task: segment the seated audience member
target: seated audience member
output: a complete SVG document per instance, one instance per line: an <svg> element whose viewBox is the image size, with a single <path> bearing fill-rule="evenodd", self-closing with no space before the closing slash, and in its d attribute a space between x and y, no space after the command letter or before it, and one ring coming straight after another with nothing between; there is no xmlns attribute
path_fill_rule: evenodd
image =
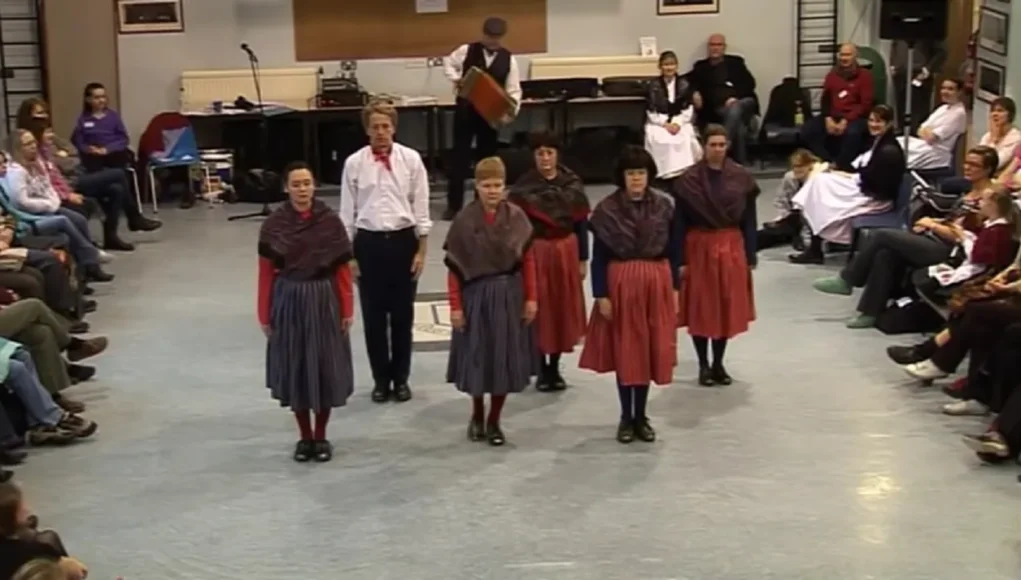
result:
<svg viewBox="0 0 1021 580"><path fill-rule="evenodd" d="M1021 452L1021 388L1021 357L1016 356L1021 349L1021 324L1017 323L1008 326L996 343L993 352L986 360L984 368L972 379L977 385L966 385L961 399L979 415L983 407L998 414L985 433L964 436L964 443L984 461L994 463L1011 458L1017 458Z"/></svg>
<svg viewBox="0 0 1021 580"><path fill-rule="evenodd" d="M822 240L846 244L852 241L851 219L858 216L886 211L897 198L905 172L905 157L895 135L892 109L884 104L874 107L868 118L867 127L873 141L870 149L855 160L856 173L847 173L832 169L812 175L792 200L793 206L800 209L805 222L813 233L810 245L804 252L788 257L792 263L817 264L824 261Z"/></svg>
<svg viewBox="0 0 1021 580"><path fill-rule="evenodd" d="M125 126L119 115L108 107L108 98L105 87L99 83L90 83L84 88L83 99L83 109L70 138L79 153L83 166L87 172L94 172L104 168L124 169L132 163L132 155L129 149L130 140Z"/></svg>
<svg viewBox="0 0 1021 580"><path fill-rule="evenodd" d="M7 466L19 465L26 459L27 453L19 448L24 445L24 439L16 430L7 409L0 400L0 465Z"/></svg>
<svg viewBox="0 0 1021 580"><path fill-rule="evenodd" d="M852 162L865 148L869 131L866 120L869 111L873 109L873 82L872 73L858 65L858 50L854 44L846 43L840 47L837 66L825 76L821 107L821 114L807 121L802 128L801 139L816 155L825 160L835 162L839 169L845 170L850 168ZM892 114L887 123L893 123ZM831 153L831 146L837 153Z"/></svg>
<svg viewBox="0 0 1021 580"><path fill-rule="evenodd" d="M707 41L707 57L696 62L688 76L694 86L693 102L700 115L700 120L706 123L721 123L732 140L731 154L738 163L747 164L747 141L748 125L752 117L759 112L759 104L756 94L756 82L742 56L726 54L726 38L721 34L712 34Z"/></svg>
<svg viewBox="0 0 1021 580"><path fill-rule="evenodd" d="M645 128L645 147L655 161L659 172L658 179L665 180L674 178L701 158L702 150L694 123L694 108L691 101L692 87L688 79L677 74L677 56L671 51L666 51L659 56L660 77L649 83L646 100L647 118Z"/></svg>
<svg viewBox="0 0 1021 580"><path fill-rule="evenodd" d="M765 222L757 234L758 251L787 243L799 251L804 249L802 236L803 222L800 212L792 206L792 199L814 172L826 170L827 165L806 149L798 149L789 158L791 169L785 173L778 188L775 204L779 212L773 220Z"/></svg>
<svg viewBox="0 0 1021 580"><path fill-rule="evenodd" d="M36 368L30 354L17 343L0 338L0 379L5 387L19 399L25 408L29 425L27 440L32 445L61 445L66 444L77 438L87 438L94 434L97 428L96 424L64 410L55 402L40 382Z"/></svg>
<svg viewBox="0 0 1021 580"><path fill-rule="evenodd" d="M954 79L947 79L942 82L939 95L942 103L920 126L915 137L901 138L901 144L905 147L908 169L925 170L947 168L951 166L955 147L959 137L966 132L968 122L967 111L961 99L961 81Z"/></svg>
<svg viewBox="0 0 1021 580"><path fill-rule="evenodd" d="M59 158L60 149L56 149L55 133L48 124L39 135L35 135L40 144L40 152L43 159L48 165L51 181L59 192L66 192L67 197L72 199L76 196L101 207L104 213L103 227L104 235L104 250L133 251L135 246L120 239L118 235L118 226L121 212L127 217L129 231L152 231L160 228L163 224L157 220L148 219L141 213L125 170L109 168L90 173L75 172L76 176L73 183L67 181L64 172L59 169L55 160ZM72 192L73 187L80 193Z"/></svg>
<svg viewBox="0 0 1021 580"><path fill-rule="evenodd" d="M64 574L61 580L84 580L88 574L87 568L80 562L68 556L58 536L52 532L37 532L31 528L30 522L33 517L21 490L12 483L0 484L0 578L9 579L28 572L41 564L35 564L35 560L45 560L57 564Z"/></svg>
<svg viewBox="0 0 1021 580"><path fill-rule="evenodd" d="M1014 126L1016 114L1016 106L1014 101L1007 97L1001 97L994 100L990 106L988 122L988 131L981 138L979 144L993 148L997 151L999 159L999 168L1001 172L1011 163L1021 142L1021 130Z"/></svg>
<svg viewBox="0 0 1021 580"><path fill-rule="evenodd" d="M45 152L43 145L47 130L52 133L48 120L33 120L25 130L29 131L36 140L39 148L41 162L47 171L50 182L61 200L61 207L74 211L89 219L100 215L100 206L96 200L88 198L73 190L58 167L49 159Z"/></svg>
<svg viewBox="0 0 1021 580"><path fill-rule="evenodd" d="M66 351L69 362L74 363L99 354L106 349L108 342L105 337L96 337L85 340L71 336L65 326L42 301L35 299L24 299L0 309L0 337L20 343L29 351L36 366L42 384L61 408L70 413L82 413L85 408L84 404L63 397L60 393L72 385L68 367L62 357L62 352Z"/></svg>
<svg viewBox="0 0 1021 580"><path fill-rule="evenodd" d="M100 260L109 258L97 248L88 237L88 222L84 216L60 207L60 199L51 182L44 161L39 157L38 143L29 131L18 129L14 136L17 147L14 154L14 161L9 165L5 179L8 191L15 205L24 212L44 217L35 222L35 228L40 234L49 235L61 234L67 236L70 250L76 261L83 269L87 279L98 282L108 282L114 278L100 268Z"/></svg>
<svg viewBox="0 0 1021 580"><path fill-rule="evenodd" d="M996 297L980 300L972 300L965 305L961 314L950 318L947 328L927 346L931 353L926 360L905 365L903 369L911 376L919 380L928 381L944 378L955 372L961 363L974 348L987 353L993 341L1001 336L1007 326L1021 321L1021 282L1015 281L1009 282L998 277L988 283Z"/></svg>
<svg viewBox="0 0 1021 580"><path fill-rule="evenodd" d="M926 217L916 222L911 232L894 229L881 229L871 234L863 250L851 260L838 276L819 279L813 285L816 290L829 294L850 295L855 287L863 288L856 315L846 324L850 328L871 328L896 294L908 272L917 268L945 266L952 269L947 274L939 270L932 272L940 284L947 285L963 282L987 269L1002 269L1013 259L1013 241L1017 233L1017 212L1009 195L989 192L981 201L978 219L936 220ZM958 251L964 255L964 262L953 268L947 264Z"/></svg>

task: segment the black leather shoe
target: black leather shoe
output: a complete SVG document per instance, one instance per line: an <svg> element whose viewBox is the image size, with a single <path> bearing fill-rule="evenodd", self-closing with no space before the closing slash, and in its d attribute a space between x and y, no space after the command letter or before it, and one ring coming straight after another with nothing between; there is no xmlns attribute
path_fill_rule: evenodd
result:
<svg viewBox="0 0 1021 580"><path fill-rule="evenodd" d="M723 365L714 365L711 371L712 380L716 384L725 386L732 384L733 380L731 376L727 372Z"/></svg>
<svg viewBox="0 0 1021 580"><path fill-rule="evenodd" d="M84 334L90 332L90 326L87 321L80 320L72 323L71 324L68 331L71 334Z"/></svg>
<svg viewBox="0 0 1021 580"><path fill-rule="evenodd" d="M902 365L913 364L921 362L928 359L931 355L931 353L924 352L920 345L904 346L895 345L887 347L886 352L889 358L897 364Z"/></svg>
<svg viewBox="0 0 1021 580"><path fill-rule="evenodd" d="M799 253L788 255L788 260L790 263L797 264L820 265L824 263L825 259L824 255L820 252L809 249Z"/></svg>
<svg viewBox="0 0 1021 580"><path fill-rule="evenodd" d="M27 456L26 451L8 449L9 450L0 450L0 465L9 466L21 464Z"/></svg>
<svg viewBox="0 0 1021 580"><path fill-rule="evenodd" d="M313 442L313 458L315 462L322 463L329 462L333 456L333 446L329 441L325 440Z"/></svg>
<svg viewBox="0 0 1021 580"><path fill-rule="evenodd" d="M491 424L486 427L486 436L489 446L500 446L504 445L506 441L503 432L498 424Z"/></svg>
<svg viewBox="0 0 1021 580"><path fill-rule="evenodd" d="M549 378L550 384L550 389L554 391L562 391L567 389L568 385L562 376L558 367L554 366L550 368Z"/></svg>
<svg viewBox="0 0 1021 580"><path fill-rule="evenodd" d="M704 386L712 386L716 384L714 379L712 370L708 367L699 367L698 380L699 385Z"/></svg>
<svg viewBox="0 0 1021 580"><path fill-rule="evenodd" d="M469 424L467 431L467 438L473 442L480 442L486 439L485 427L482 421L472 420Z"/></svg>
<svg viewBox="0 0 1021 580"><path fill-rule="evenodd" d="M71 363L67 364L67 370L69 377L73 380L80 382L89 381L96 373L96 368L91 366Z"/></svg>
<svg viewBox="0 0 1021 580"><path fill-rule="evenodd" d="M536 378L535 387L537 391L544 392L550 392L552 390L552 379L549 367L543 362L539 374Z"/></svg>
<svg viewBox="0 0 1021 580"><path fill-rule="evenodd" d="M300 440L296 445L293 458L296 462L308 462L312 457L314 453L314 442L310 440Z"/></svg>
<svg viewBox="0 0 1021 580"><path fill-rule="evenodd" d="M617 441L623 444L628 444L634 441L635 435L634 425L633 421L626 420L622 420L619 424L616 437Z"/></svg>
<svg viewBox="0 0 1021 580"><path fill-rule="evenodd" d="M393 392L393 396L396 402L401 403L409 401L412 397L412 392L409 385L405 382L395 385Z"/></svg>
<svg viewBox="0 0 1021 580"><path fill-rule="evenodd" d="M111 251L131 252L135 250L135 246L121 239L115 235L110 235L104 242L104 250Z"/></svg>
<svg viewBox="0 0 1021 580"><path fill-rule="evenodd" d="M88 281L100 283L107 282L111 282L115 276L104 271L97 265L85 267L85 276Z"/></svg>
<svg viewBox="0 0 1021 580"><path fill-rule="evenodd" d="M374 403L386 403L390 398L392 394L392 391L389 383L377 383L372 391L371 398Z"/></svg>
<svg viewBox="0 0 1021 580"><path fill-rule="evenodd" d="M8 481L14 476L12 471L0 469L0 484Z"/></svg>
<svg viewBox="0 0 1021 580"><path fill-rule="evenodd" d="M83 295L89 296L94 294L95 293L95 289L91 287L87 286L85 286L82 291Z"/></svg>
<svg viewBox="0 0 1021 580"><path fill-rule="evenodd" d="M128 220L128 229L133 232L138 231L142 231L144 232L157 230L163 225L161 221L147 218L139 214Z"/></svg>
<svg viewBox="0 0 1021 580"><path fill-rule="evenodd" d="M656 434L649 422L648 418L644 418L636 420L634 428L635 437L644 442L654 442L656 439Z"/></svg>
<svg viewBox="0 0 1021 580"><path fill-rule="evenodd" d="M98 303L94 300L84 300L82 304L82 311L86 314L92 313L96 311L98 307Z"/></svg>

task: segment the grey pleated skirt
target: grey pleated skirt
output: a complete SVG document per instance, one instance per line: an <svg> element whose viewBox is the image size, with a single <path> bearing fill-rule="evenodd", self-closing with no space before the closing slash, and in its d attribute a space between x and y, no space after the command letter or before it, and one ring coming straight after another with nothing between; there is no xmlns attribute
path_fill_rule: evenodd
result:
<svg viewBox="0 0 1021 580"><path fill-rule="evenodd" d="M457 389L474 397L486 394L499 395L521 392L538 373L540 362L534 339L534 326L525 324L522 319L524 295L521 273L511 275L497 276L472 282L462 289L462 303L465 320L464 330L453 332L447 370L447 381L456 385Z"/></svg>
<svg viewBox="0 0 1021 580"><path fill-rule="evenodd" d="M353 392L354 376L349 335L341 330L340 306L333 279L298 281L280 277L274 282L271 311L271 333L268 341L266 364L267 385L272 395L282 405L296 411L320 411L344 406Z"/></svg>

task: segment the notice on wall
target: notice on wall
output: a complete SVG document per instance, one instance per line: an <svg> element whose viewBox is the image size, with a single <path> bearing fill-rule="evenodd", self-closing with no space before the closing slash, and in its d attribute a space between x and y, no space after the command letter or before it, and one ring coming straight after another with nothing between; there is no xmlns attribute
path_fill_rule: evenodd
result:
<svg viewBox="0 0 1021 580"><path fill-rule="evenodd" d="M416 0L416 12L421 14L432 13L444 13L448 12L448 0Z"/></svg>

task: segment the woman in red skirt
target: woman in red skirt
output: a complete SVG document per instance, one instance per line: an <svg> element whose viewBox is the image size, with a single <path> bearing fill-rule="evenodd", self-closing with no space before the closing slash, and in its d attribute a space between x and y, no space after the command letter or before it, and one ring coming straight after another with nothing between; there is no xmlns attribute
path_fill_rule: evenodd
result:
<svg viewBox="0 0 1021 580"><path fill-rule="evenodd" d="M667 386L671 381L676 359L677 288L679 281L679 242L674 199L648 185L657 174L655 162L644 149L628 145L623 152L615 175L618 189L595 206L589 224L594 235L591 264L591 284L596 303L592 311L579 367L601 373L616 372L621 409L617 438L621 443L630 443L636 438L648 442L655 441L655 433L645 415L650 383Z"/></svg>
<svg viewBox="0 0 1021 580"><path fill-rule="evenodd" d="M509 200L524 210L533 227L534 238L531 246L537 274L538 301L542 306L535 321L537 346L542 359L541 373L535 382L539 391L560 391L568 387L560 372L559 362L562 354L571 352L585 334L585 316L582 283L588 267L588 218L590 206L582 180L572 171L559 163L560 141L552 132L532 134L530 141L536 166L520 178L510 191Z"/></svg>
<svg viewBox="0 0 1021 580"><path fill-rule="evenodd" d="M747 169L726 157L729 144L726 130L720 125L708 125L705 134L705 157L675 181L681 243L681 282L678 323L682 327L686 326L695 346L699 363L699 383L704 386L729 385L732 381L724 366L724 353L729 339L747 330L755 317L751 273L756 264L756 232L757 222L755 200L760 190ZM711 365L709 358L710 341L713 355Z"/></svg>

